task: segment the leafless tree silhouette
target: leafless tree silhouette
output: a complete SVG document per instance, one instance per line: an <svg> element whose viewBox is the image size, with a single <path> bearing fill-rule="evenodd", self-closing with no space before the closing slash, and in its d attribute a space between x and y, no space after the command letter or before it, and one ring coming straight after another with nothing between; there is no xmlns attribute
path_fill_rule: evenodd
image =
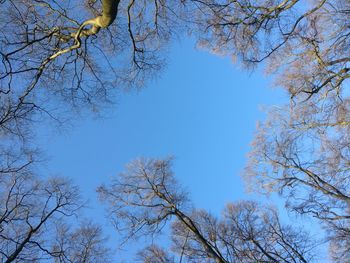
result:
<svg viewBox="0 0 350 263"><path fill-rule="evenodd" d="M171 255L169 249L164 250L154 244L139 253L139 258L144 262L175 262L175 255L180 262L225 262L311 262L315 253L315 244L311 241L306 233L299 229L283 225L274 209L261 207L256 203L247 201L229 204L224 211L222 218L218 219L205 211L194 209L188 199L186 193L176 180L171 170L171 160L137 160L128 164L126 172L115 178L109 186L101 186L98 190L102 199L109 204L108 209L111 218L117 230L124 234L126 239L158 234L168 221L172 223L171 239L173 240L171 250L175 254Z"/></svg>
<svg viewBox="0 0 350 263"><path fill-rule="evenodd" d="M32 0L2 0L0 22L0 177L4 203L3 216L14 209L21 217L1 228L4 247L1 254L6 261L21 256L33 260L34 251L41 251L40 255L49 254L49 248L27 242L40 234L41 227L50 221L52 215L73 213L70 206L54 204L51 195L67 198L71 192L70 184L57 179L40 182L31 168L38 159L38 150L29 143L35 133L35 123L47 117L62 122L86 110L98 111L107 103L113 102L119 91L126 88L143 86L146 79L154 77L162 68L166 57L168 43L186 29L197 39L198 46L219 54L233 56L250 69L260 63L273 75L277 86L282 88L290 95L291 103L271 111L269 119L259 127L244 176L253 189L278 192L287 198L286 206L295 212L316 217L326 229L330 243L330 252L335 262L347 262L350 257L350 223L349 128L349 94L347 90L349 74L349 25L350 3L344 0L263 0L259 1L241 0L120 1L104 0L100 1L88 0L79 2ZM223 250L224 241L215 236L219 246L212 241L206 229L213 221L224 222L205 213L187 207L186 194L178 190L166 161L154 161L134 164L120 185L116 183L99 190L110 202L114 197L117 205L110 208L116 222L126 223L130 232L128 236L157 233L170 218L177 218L174 228L174 251L182 258L193 261L205 258L219 262L231 261L240 258L244 261L302 261L310 258L307 244L301 243L293 230L277 227L279 220L274 212L251 203L235 204L225 212L239 221L240 216L261 209L272 222L258 233L265 236L272 235L270 239L260 237L264 243L261 249L249 238L235 228L237 239L245 243L229 244L232 248ZM157 246L151 246L139 255L146 263L154 254L171 263L173 257ZM23 193L29 201L23 207L21 202L7 209L6 202ZM260 226L265 219L262 215L257 221L240 223L253 229ZM135 169L141 165L151 177L137 177ZM29 231L12 236L18 229L17 223ZM76 199L72 198L67 204L76 204ZM138 189L139 181L146 185ZM54 192L53 185L62 191ZM180 245L185 236L186 244ZM182 233L180 239L175 233ZM115 187L119 192L111 192Z"/></svg>

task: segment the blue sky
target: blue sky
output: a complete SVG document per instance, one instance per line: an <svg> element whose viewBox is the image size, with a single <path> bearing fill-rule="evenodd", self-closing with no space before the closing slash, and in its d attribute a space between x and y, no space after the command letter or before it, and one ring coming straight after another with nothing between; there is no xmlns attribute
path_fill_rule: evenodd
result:
<svg viewBox="0 0 350 263"><path fill-rule="evenodd" d="M189 40L174 44L169 53L169 64L160 77L138 92L123 93L119 98L117 105L103 114L104 119L87 118L77 121L75 127L60 133L50 132L41 137L41 143L50 159L46 167L46 172L73 178L74 182L80 186L85 197L90 199L90 214L103 219L103 211L96 199L95 189L100 184L122 171L126 163L138 157L165 157L170 155L175 157L174 170L180 182L187 187L196 206L207 209L218 216L226 202L247 198L243 184L239 176L244 166L257 121L265 117L260 108L264 105L277 105L288 101L282 91L270 88L270 80L258 70L252 73L241 69L227 58L215 56L204 51L194 49L194 43Z"/></svg>

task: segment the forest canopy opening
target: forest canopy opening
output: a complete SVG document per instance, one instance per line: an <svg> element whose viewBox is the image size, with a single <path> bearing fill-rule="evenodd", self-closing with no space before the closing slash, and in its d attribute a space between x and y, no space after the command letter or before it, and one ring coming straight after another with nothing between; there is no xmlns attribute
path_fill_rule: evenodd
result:
<svg viewBox="0 0 350 263"><path fill-rule="evenodd" d="M80 1L4 0L0 2L2 14L0 18L0 199L0 259L5 262L42 260L54 258L60 262L75 261L108 262L102 255L107 250L101 228L91 223L69 227L64 218L76 215L82 203L76 186L68 180L54 177L41 181L38 168L40 149L35 146L36 124L48 118L62 125L78 113L97 112L115 101L116 94L126 89L138 89L144 86L164 68L169 44L188 33L195 38L199 47L220 55L236 57L243 67L254 68L261 62L276 84L290 95L290 103L269 113L269 117L257 130L243 177L251 189L266 194L277 191L285 199L287 208L294 213L316 218L325 230L331 259L335 262L346 262L350 260L350 157L349 144L350 102L348 93L350 30L350 3L344 0L260 0L180 0ZM128 224L132 232L144 230L146 234L156 230L160 223L173 218L173 256L157 246L151 246L139 254L141 261L148 262L153 256L171 263L176 259L192 262L207 260L211 262L259 261L279 262L284 261L307 262L314 260L313 248L305 234L293 226L284 226L275 211L255 203L245 202L229 204L222 218L217 218L202 210L182 210L181 203L186 199L184 194L168 184L168 180L175 184L168 159L131 163L131 169L109 185L99 188L112 213L112 218ZM81 248L69 243L66 237L84 241ZM295 233L303 233L303 240ZM76 251L85 251L84 256Z"/></svg>

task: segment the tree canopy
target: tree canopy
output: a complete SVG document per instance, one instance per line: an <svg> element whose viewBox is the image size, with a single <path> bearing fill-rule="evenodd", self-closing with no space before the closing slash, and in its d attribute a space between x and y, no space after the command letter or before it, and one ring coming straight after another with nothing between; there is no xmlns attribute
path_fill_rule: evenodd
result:
<svg viewBox="0 0 350 263"><path fill-rule="evenodd" d="M267 193L278 192L286 201L286 207L292 212L316 218L325 229L331 258L336 262L349 262L350 249L349 102L348 84L349 72L349 27L350 3L344 0L172 0L86 1L2 0L0 4L2 14L0 18L0 137L0 258L5 262L38 261L53 257L60 262L96 262L108 254L100 227L91 223L71 228L63 219L76 213L82 205L77 188L70 182L61 178L41 178L37 169L41 149L35 147L35 123L50 118L60 125L80 112L97 112L107 104L113 102L118 93L126 89L142 87L159 73L165 64L169 43L188 34L195 38L198 46L215 54L234 57L243 66L250 69L262 65L275 81L275 85L286 91L290 98L290 103L270 111L268 119L258 127L243 177L251 190ZM146 262L172 262L176 259L197 262L308 262L314 259L315 251L309 236L294 226L282 225L275 209L246 201L229 204L219 219L204 211L193 208L171 172L169 159L132 162L127 171L110 184L99 188L101 196L109 206L110 215L117 227L128 228L127 236L156 234L168 220L172 221L173 256L155 244L138 253L140 260ZM71 237L75 243L70 244L66 237Z"/></svg>

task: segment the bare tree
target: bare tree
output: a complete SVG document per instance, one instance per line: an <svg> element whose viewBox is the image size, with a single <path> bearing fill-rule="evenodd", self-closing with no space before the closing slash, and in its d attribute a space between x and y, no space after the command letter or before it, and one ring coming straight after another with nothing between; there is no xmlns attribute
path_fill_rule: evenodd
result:
<svg viewBox="0 0 350 263"><path fill-rule="evenodd" d="M253 1L247 0L229 1L214 1L210 0L200 1L192 0L200 7L199 18L200 31L198 35L201 45L216 52L239 57L247 66L255 64L265 60L269 72L276 72L278 76L278 84L287 90L294 99L307 99L314 95L318 94L318 98L330 93L338 93L342 91L343 82L348 78L348 67L349 57L347 52L349 45L348 35L349 31L348 25L349 7L348 1L317 0L318 1L282 0Z"/></svg>
<svg viewBox="0 0 350 263"><path fill-rule="evenodd" d="M129 164L126 172L115 178L110 186L101 186L98 190L102 199L109 204L108 211L116 229L125 235L126 239L158 234L168 221L172 223L171 237L173 241L172 250L180 261L197 262L311 262L315 253L315 239L312 244L309 238L302 230L282 225L276 211L271 208L263 208L252 202L240 202L227 205L223 217L219 219L202 210L196 210L190 205L186 193L176 181L171 170L171 159L165 160L138 160ZM144 262L174 262L175 257L159 247L153 245L140 252L139 257Z"/></svg>
<svg viewBox="0 0 350 263"><path fill-rule="evenodd" d="M150 78L163 66L162 51L177 30L179 23L178 17L183 17L186 13L183 5L166 1L113 1L109 0L97 1L66 2L29 0L1 1L2 15L0 19L0 53L1 59L0 84L0 135L13 134L22 135L29 131L27 126L47 115L58 121L65 121L75 115L69 114L73 108L74 112L86 109L98 111L103 104L113 102L119 91L129 87L141 87L146 78Z"/></svg>
<svg viewBox="0 0 350 263"><path fill-rule="evenodd" d="M49 233L50 226L58 216L62 217L62 215L68 216L73 215L78 208L77 201L76 189L72 188L64 181L52 179L46 183L41 183L27 172L23 171L14 175L7 176L2 173L1 180L1 236L0 240L1 248L1 257L4 262L39 260L45 252L46 243L45 239ZM43 236L44 229L48 232Z"/></svg>
<svg viewBox="0 0 350 263"><path fill-rule="evenodd" d="M198 45L217 53L238 57L246 66L251 67L262 61L268 72L275 75L276 85L287 91L291 98L291 104L271 113L269 121L262 125L256 137L245 176L254 188L280 192L287 198L287 206L298 213L314 216L322 222L329 235L331 254L339 263L349 259L349 192L349 97L346 89L349 76L349 2L344 0L263 0L259 1L241 0L131 1L91 0L79 2L64 2L37 0L2 0L0 4L2 12L0 19L0 54L1 58L0 81L0 167L4 182L21 179L25 170L37 159L36 150L28 144L34 133L33 124L47 116L58 121L68 119L75 113L88 108L95 111L118 95L118 90L127 87L139 87L162 68L168 43L182 28L187 28L198 38ZM218 262L229 261L229 256L213 243L193 220L202 220L205 216L212 224L214 219L204 213L187 207L186 194L177 190L167 162L160 161L136 165L122 178L121 184L112 184L119 192L114 196L117 204L111 212L118 228L126 227L131 231L128 236L156 233L173 216L194 236L193 248L183 245L180 254L190 260L190 249L199 253L191 252L194 258L208 257ZM296 254L276 247L274 243L266 244L266 254L253 243L253 248L239 255L253 261L260 259L269 261L277 250L288 261L288 256L304 261ZM99 190L110 200L113 188L104 187ZM29 189L36 189L35 180L23 179ZM12 183L4 183L1 191L8 193L12 191ZM148 253L162 253L154 247L143 256L147 258ZM45 209L45 202L40 202L35 208ZM131 171L140 166L144 166L143 177L139 170ZM3 255L11 257L10 249ZM32 206L41 199L34 199ZM252 209L247 204L244 210ZM275 218L273 213L267 217Z"/></svg>
<svg viewBox="0 0 350 263"><path fill-rule="evenodd" d="M0 139L0 173L1 213L0 230L1 262L28 261L34 262L54 258L58 262L109 262L109 254L106 250L100 227L91 224L72 230L70 224L59 224L64 218L73 216L82 203L78 195L78 189L65 180L58 178L44 179L39 176L36 169L40 154L32 143L35 139L35 124L48 116L60 124L88 108L93 111L98 111L101 105L111 102L121 89L132 87L141 87L145 79L154 75L163 66L162 49L177 31L178 23L177 19L185 14L183 6L165 1L120 1L112 0L73 2L75 1L6 0L0 2L2 14L0 18Z"/></svg>
<svg viewBox="0 0 350 263"><path fill-rule="evenodd" d="M56 227L56 233L50 253L54 258L55 262L66 263L64 262L91 263L97 262L95 263L113 262L111 256L112 254L110 250L106 245L106 239L103 235L102 230L100 226L88 221L81 223L79 227L72 229L68 226L63 224L58 224Z"/></svg>
<svg viewBox="0 0 350 263"><path fill-rule="evenodd" d="M244 176L254 190L277 191L287 198L287 206L294 211L318 218L329 234L331 254L339 262L349 261L349 226L350 222L349 205L350 201L349 174L349 94L347 90L349 82L349 28L348 24L350 7L348 1L317 0L313 1L286 0L260 1L239 0L235 1L193 1L199 8L198 17L198 37L200 45L214 52L237 57L248 67L253 67L262 61L267 72L274 75L276 85L287 91L291 98L290 105L286 105L272 111L267 122L261 125L252 146L249 162Z"/></svg>
<svg viewBox="0 0 350 263"><path fill-rule="evenodd" d="M68 230L68 225L74 222L73 218L69 220L70 217L78 215L78 211L82 206L82 202L77 187L73 186L68 180L57 178L44 179L37 177L30 168L31 164L25 164L15 170L2 170L0 173L0 262L43 262L49 259L54 259L58 262L109 262L105 259L110 255L102 237L101 229L97 226L90 223L81 226L73 232Z"/></svg>
<svg viewBox="0 0 350 263"><path fill-rule="evenodd" d="M285 88L296 103L311 99L316 103L322 103L324 97L336 97L344 94L343 88L348 76L348 41L349 29L347 25L349 5L347 1L333 1L329 0L309 1L292 0L254 1L245 0L233 1L198 0L176 1L114 1L67 3L21 0L21 1L1 1L4 12L0 20L1 34L1 53L3 70L0 77L1 96L0 127L3 132L22 132L26 130L21 125L42 115L57 116L62 108L84 109L89 106L96 111L101 102L110 101L115 94L114 90L128 83L135 87L142 82L145 76L150 77L162 67L162 51L179 27L188 27L197 37L199 45L219 53L237 56L247 65L252 65L265 60L269 72L278 73L277 84Z"/></svg>
<svg viewBox="0 0 350 263"><path fill-rule="evenodd" d="M286 206L297 213L313 216L320 220L328 233L331 242L330 247L335 257L341 262L349 258L350 216L349 210L350 198L349 153L348 147L349 143L349 127L338 125L335 128L332 124L338 121L327 119L322 111L318 111L315 105L306 105L305 112L313 108L317 112L307 115L294 111L297 116L288 119L288 113L285 109L275 110L271 116L271 120L260 126L258 133L253 143L249 161L244 176L252 188L267 193L275 191L287 198ZM319 115L324 115L321 122ZM300 122L300 118L308 120ZM341 106L346 107L347 101Z"/></svg>
<svg viewBox="0 0 350 263"><path fill-rule="evenodd" d="M330 94L342 94L342 87L348 76L348 39L349 29L347 25L349 13L349 5L347 1L320 0L316 1L285 0L251 1L247 0L231 1L202 0L172 1L113 1L109 0L72 3L64 3L32 0L2 1L1 6L4 11L0 20L1 34L1 53L3 69L0 78L2 100L0 127L17 127L9 124L11 120L17 124L28 119L34 111L44 114L55 113L58 101L76 108L89 105L95 110L100 102L110 100L115 93L116 88L125 87L125 82L135 86L143 82L144 77L150 77L161 68L164 47L180 29L186 27L197 36L198 44L215 52L237 56L247 65L252 65L265 60L268 70L278 74L277 83L285 88L295 100L300 101L312 98L318 100Z"/></svg>
<svg viewBox="0 0 350 263"><path fill-rule="evenodd" d="M176 262L173 256L169 255L170 253L163 249L153 244L138 253L138 260L145 263L174 263Z"/></svg>

